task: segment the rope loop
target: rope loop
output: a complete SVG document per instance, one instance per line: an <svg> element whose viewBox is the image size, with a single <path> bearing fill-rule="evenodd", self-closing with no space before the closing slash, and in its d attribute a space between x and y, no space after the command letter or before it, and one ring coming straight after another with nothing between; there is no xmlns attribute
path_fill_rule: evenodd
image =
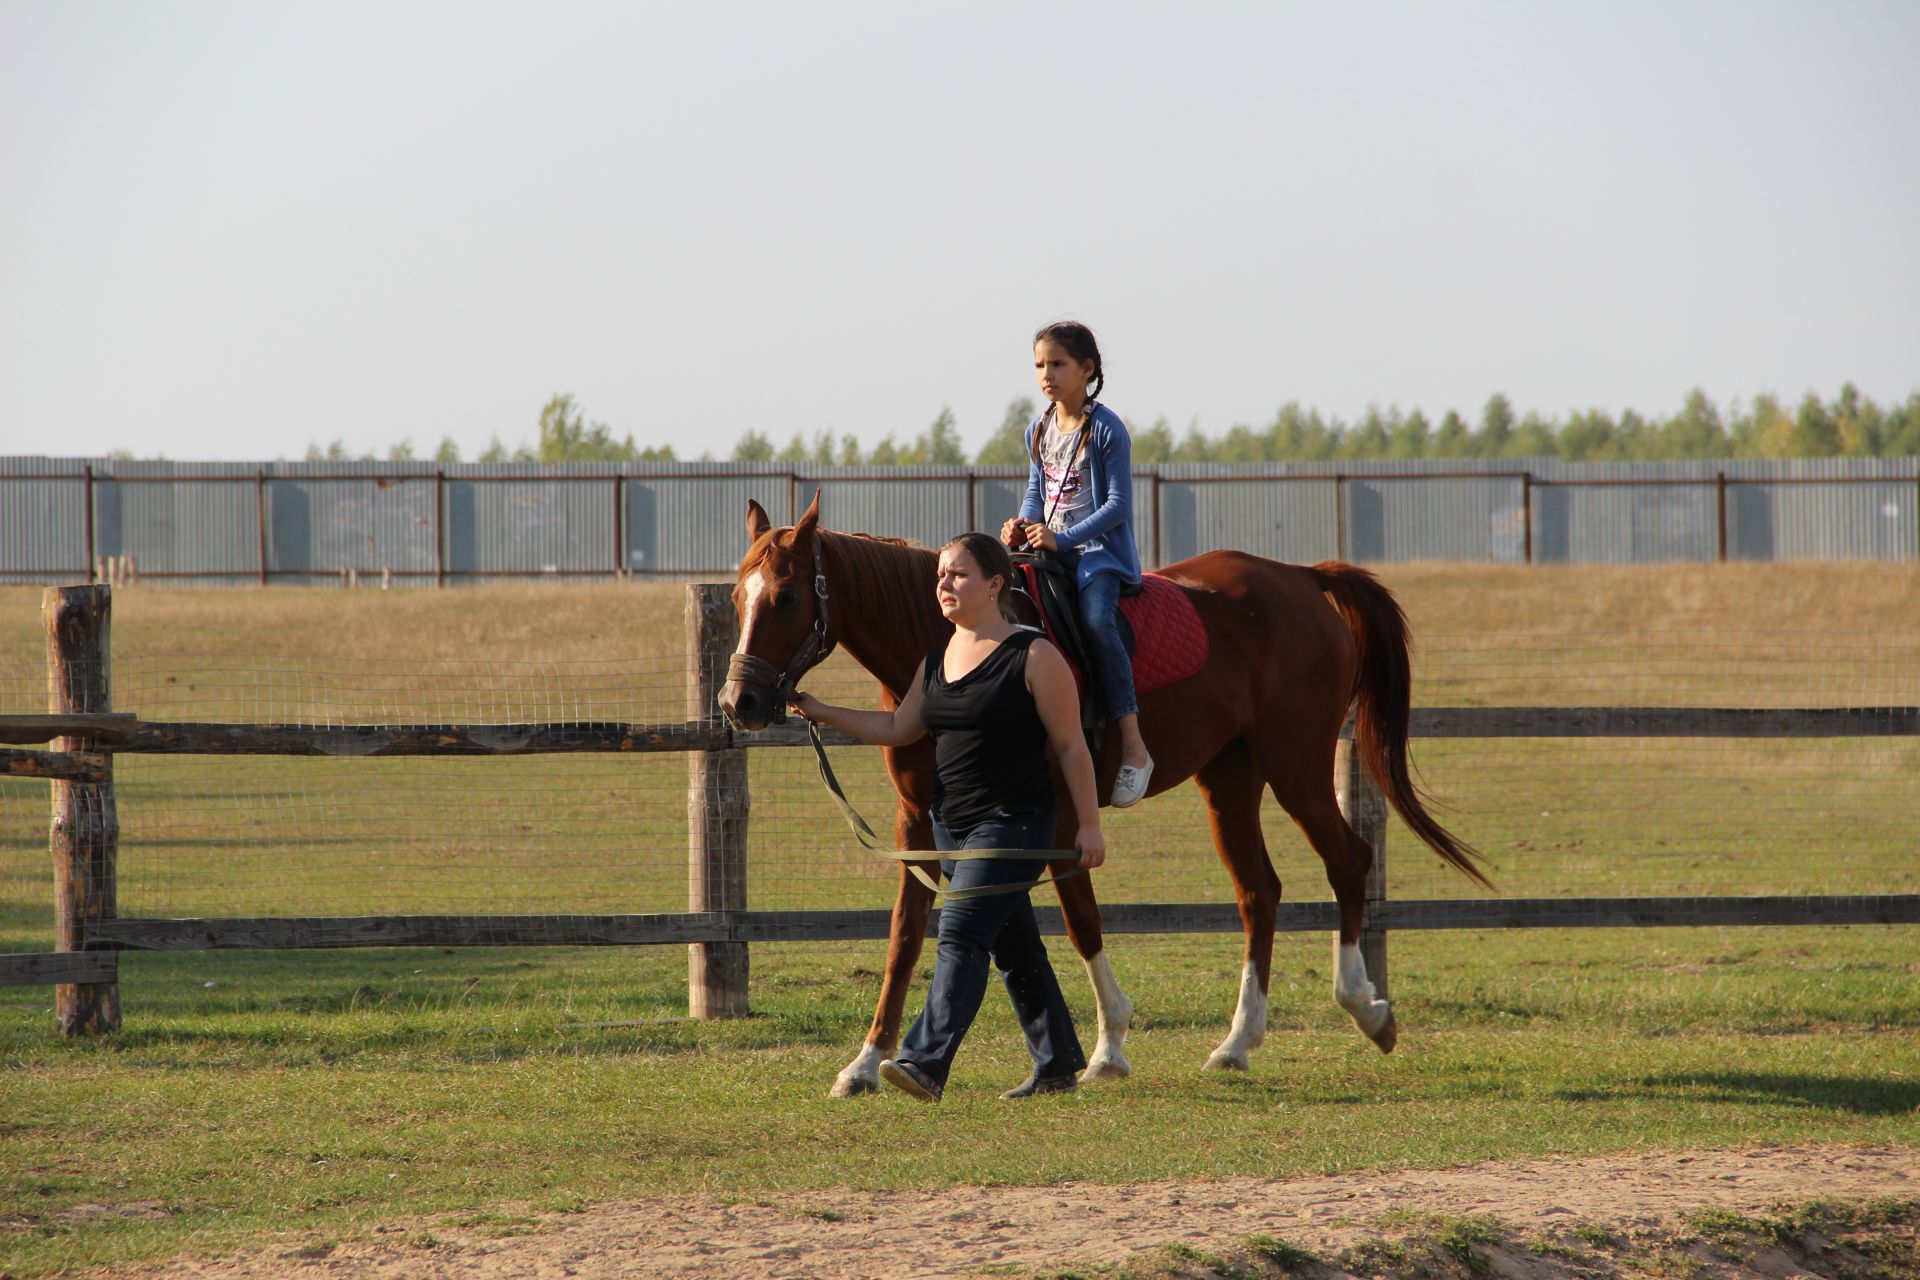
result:
<svg viewBox="0 0 1920 1280"><path fill-rule="evenodd" d="M1055 862L1079 857L1078 850L973 848L952 851L894 850L883 845L864 818L852 806L831 767L817 725L808 720L808 732L822 780L861 846L877 854L903 862L908 872L937 895L943 894L939 882L917 863L941 860L1013 859ZM1028 891L1050 880L1057 881L1086 873L1077 865L1063 870L1056 865L1048 867L1052 874L1034 880L944 891L945 899L952 901Z"/></svg>

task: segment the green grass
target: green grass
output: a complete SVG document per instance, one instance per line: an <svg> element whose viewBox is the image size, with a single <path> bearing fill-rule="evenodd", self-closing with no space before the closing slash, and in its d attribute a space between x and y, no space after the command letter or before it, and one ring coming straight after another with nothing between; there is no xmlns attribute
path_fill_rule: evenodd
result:
<svg viewBox="0 0 1920 1280"><path fill-rule="evenodd" d="M1902 929L1404 934L1392 943L1403 1047L1381 1057L1330 1003L1326 938L1281 938L1269 1037L1250 1074L1200 1074L1198 1066L1225 1031L1238 963L1237 938L1117 938L1115 966L1138 1003L1131 1079L1016 1108L994 1096L1026 1070L1005 1002L992 997L937 1111L888 1095L844 1103L824 1093L863 1035L877 985L874 944L758 946L753 952L755 1017L731 1022L685 1021L685 960L680 950L205 953L124 957L125 1033L103 1042L64 1043L52 1037L49 989L0 991L0 1269L18 1274L231 1245L275 1231L336 1240L448 1215L563 1213L622 1196L678 1190L750 1197L832 1187L888 1189L1315 1173L1627 1150L1806 1141L1920 1142L1920 1008ZM1088 988L1057 944L1078 1023L1092 1027Z"/></svg>
<svg viewBox="0 0 1920 1280"><path fill-rule="evenodd" d="M937 1111L891 1096L833 1103L824 1091L863 1037L877 989L880 944L758 946L753 1019L685 1022L686 963L680 949L139 954L122 958L126 1032L100 1044L53 1039L50 989L0 989L0 1272L22 1276L297 1232L315 1250L395 1223L425 1241L433 1224L487 1221L516 1233L605 1199L670 1190L752 1197L803 1190L1295 1174L1747 1142L1920 1142L1920 1004L1911 928L1397 934L1391 945L1403 1047L1383 1059L1330 1003L1326 937L1280 938L1268 1040L1249 1075L1200 1075L1197 1066L1224 1033L1240 966L1238 938L1119 937L1110 949L1137 1006L1133 1079L1013 1109L993 1096L1026 1073L1014 1027L994 997ZM674 912L686 906L686 768L680 757L554 757L495 760L120 759L121 915ZM684 712L679 589L539 586L453 592L121 592L115 604L115 704L157 719L678 719ZM1419 742L1414 756L1442 821L1488 852L1503 895L1913 892L1920 743L1871 741ZM1388 572L1416 624L1416 701L1431 704L1875 705L1914 702L1913 574L1881 566L1519 572L1410 566ZM886 907L894 864L856 852L801 751L752 752L752 908ZM1189 787L1107 820L1113 857L1098 883L1104 901L1230 901L1196 791ZM52 937L45 783L0 781L0 950L44 950ZM37 591L0 592L0 710L37 710L46 697ZM1265 831L1289 901L1329 897L1319 863L1269 801ZM1470 890L1391 826L1390 897L1451 896ZM837 750L834 761L857 805L884 831L891 795L873 751ZM874 688L840 656L809 683L836 701L870 702ZM1420 1246L1466 1263L1483 1245L1453 1222ZM1056 943L1079 1024L1093 1026L1087 985ZM1591 636L1646 620L1650 600L1667 640ZM1811 640L1839 616L1875 636ZM1491 615L1509 635L1472 634ZM1683 1270L1683 1254L1642 1264Z"/></svg>
<svg viewBox="0 0 1920 1280"><path fill-rule="evenodd" d="M1030 1280L1278 1280L1282 1277L1378 1276L1381 1280L1476 1280L1493 1275L1530 1275L1585 1280L1608 1276L1639 1275L1678 1279L1703 1275L1815 1274L1842 1280L1914 1280L1920 1273L1920 1200L1810 1201L1755 1216L1715 1209L1683 1215L1679 1223L1644 1217L1624 1234L1597 1233L1591 1228L1551 1226L1527 1233L1489 1214L1461 1217L1393 1211L1367 1219L1362 1237L1322 1255L1264 1235L1243 1237L1217 1252L1182 1242L1144 1249L1123 1261L1040 1271L1016 1267L981 1270Z"/></svg>
<svg viewBox="0 0 1920 1280"><path fill-rule="evenodd" d="M1287 1271L1300 1270L1315 1262L1315 1255L1311 1252L1280 1238L1264 1234L1256 1234L1245 1238L1242 1245L1253 1258L1272 1267Z"/></svg>

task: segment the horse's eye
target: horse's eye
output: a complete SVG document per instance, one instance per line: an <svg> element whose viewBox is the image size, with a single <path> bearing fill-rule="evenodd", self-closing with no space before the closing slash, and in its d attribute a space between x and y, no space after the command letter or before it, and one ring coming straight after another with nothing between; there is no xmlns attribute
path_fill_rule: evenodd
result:
<svg viewBox="0 0 1920 1280"><path fill-rule="evenodd" d="M795 594L789 590L782 590L775 595L774 603L776 608L784 609L791 608L795 600Z"/></svg>

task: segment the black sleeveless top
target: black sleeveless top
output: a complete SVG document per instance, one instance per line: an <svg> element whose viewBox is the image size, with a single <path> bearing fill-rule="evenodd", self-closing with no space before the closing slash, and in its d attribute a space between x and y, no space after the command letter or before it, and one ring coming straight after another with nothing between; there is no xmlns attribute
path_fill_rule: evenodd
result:
<svg viewBox="0 0 1920 1280"><path fill-rule="evenodd" d="M935 746L934 815L947 829L964 830L1000 813L1024 816L1054 805L1054 789L1046 759L1047 734L1025 680L1026 654L1040 632L1022 628L1006 638L986 659L960 679L949 683L942 674L944 645L928 654L923 669L922 720Z"/></svg>

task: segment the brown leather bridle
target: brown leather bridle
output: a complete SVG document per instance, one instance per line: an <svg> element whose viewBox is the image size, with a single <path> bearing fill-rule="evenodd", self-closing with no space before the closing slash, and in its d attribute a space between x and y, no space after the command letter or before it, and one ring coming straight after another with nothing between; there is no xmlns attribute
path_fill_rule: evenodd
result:
<svg viewBox="0 0 1920 1280"><path fill-rule="evenodd" d="M797 692L797 681L831 654L837 644L830 631L828 590L819 541L816 537L813 548L813 588L816 600L814 625L782 669L776 670L770 662L755 655L737 651L730 659L727 674L728 682L736 681L745 686L770 689L775 700L770 719L775 723L785 723L789 701Z"/></svg>

